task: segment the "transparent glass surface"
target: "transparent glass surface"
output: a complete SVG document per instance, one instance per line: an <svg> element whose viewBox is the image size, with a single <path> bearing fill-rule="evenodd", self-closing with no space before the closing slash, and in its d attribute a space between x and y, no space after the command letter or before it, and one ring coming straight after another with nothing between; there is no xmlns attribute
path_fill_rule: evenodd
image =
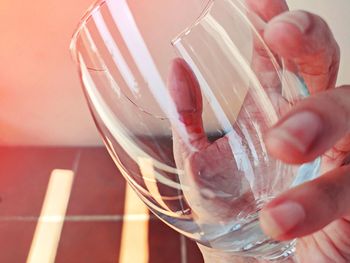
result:
<svg viewBox="0 0 350 263"><path fill-rule="evenodd" d="M272 158L268 155L263 138L265 132L299 100L309 93L292 63L275 57L265 44L260 34L264 28L264 22L246 6L244 1L236 0L201 1L197 0L149 0L145 1L127 0L101 0L91 8L82 20L72 40L71 49L78 66L85 95L96 124L113 159L127 181L155 215L177 231L205 246L240 255L268 259L278 259L287 257L294 253L294 242L276 242L264 235L259 226L258 213L263 205L281 192L318 176L320 160L300 166L290 166Z"/></svg>

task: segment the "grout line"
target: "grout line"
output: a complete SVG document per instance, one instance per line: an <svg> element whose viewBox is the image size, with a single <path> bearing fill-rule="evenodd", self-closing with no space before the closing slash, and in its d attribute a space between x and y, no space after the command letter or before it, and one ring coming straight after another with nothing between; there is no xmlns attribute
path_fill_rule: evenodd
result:
<svg viewBox="0 0 350 263"><path fill-rule="evenodd" d="M180 235L180 247L181 259L181 263L187 263L187 247L186 243L187 243L186 239L181 233Z"/></svg>
<svg viewBox="0 0 350 263"><path fill-rule="evenodd" d="M54 215L38 217L34 216L0 216L0 222L35 222L40 220L40 222L81 222L110 222L133 221L135 222L140 221L155 220L157 219L154 215L140 214L132 214L128 215L76 215L66 216Z"/></svg>
<svg viewBox="0 0 350 263"><path fill-rule="evenodd" d="M81 152L83 152L79 149L75 157L73 164L72 169L75 174L77 174L81 158Z"/></svg>

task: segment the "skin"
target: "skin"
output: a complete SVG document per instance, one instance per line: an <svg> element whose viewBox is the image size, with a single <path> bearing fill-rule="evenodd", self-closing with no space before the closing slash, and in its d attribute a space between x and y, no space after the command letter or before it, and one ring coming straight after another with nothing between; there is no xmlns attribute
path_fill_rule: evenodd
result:
<svg viewBox="0 0 350 263"><path fill-rule="evenodd" d="M328 26L319 16L302 11L289 11L286 2L282 0L246 0L247 4L267 23L261 33L267 44L276 56L295 63L300 74L309 88L311 96L298 103L277 122L265 135L265 140L270 156L291 164L301 164L312 160L319 156L323 158L323 175L319 178L290 190L273 200L265 206L260 215L261 225L266 234L277 240L287 240L298 238L297 257L300 263L316 262L320 263L337 262L350 262L350 168L348 164L350 160L350 86L335 87L340 57L339 48ZM209 142L204 132L201 116L202 112L202 101L199 85L190 68L180 58L173 62L168 85L189 138L189 144L185 144L174 129L174 148L177 165L188 171L191 176L181 179L195 189L187 199L200 220L206 222L233 211L229 208L242 206L252 198L247 195L231 204L224 197L214 198L203 198L203 193L199 190L208 185L214 185L213 189L227 186L224 170L236 168L234 163L229 161L230 155L225 137L214 142ZM252 259L235 257L200 246L206 262L257 262ZM208 172L219 176L205 178L198 176L199 172L209 168L205 167L216 154L228 157L215 160L216 170ZM254 59L254 67L263 71L272 66L266 63L267 58L257 50ZM237 194L238 189L228 187L225 191L229 194ZM305 129L305 122L310 123L313 128ZM198 150L194 153L190 150L191 146ZM216 215L214 211L219 206L221 207ZM197 203L205 203L205 209ZM241 181L240 187L244 187L245 182Z"/></svg>

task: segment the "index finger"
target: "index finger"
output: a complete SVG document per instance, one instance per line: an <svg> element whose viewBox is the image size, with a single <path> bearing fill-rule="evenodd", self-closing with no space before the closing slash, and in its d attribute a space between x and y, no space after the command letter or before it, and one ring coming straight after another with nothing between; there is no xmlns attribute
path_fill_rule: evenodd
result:
<svg viewBox="0 0 350 263"><path fill-rule="evenodd" d="M245 0L248 8L252 15L252 22L262 38L255 37L254 40L253 47L252 68L257 76L261 84L267 91L274 105L279 105L281 101L281 82L277 72L276 71L276 63L273 62L273 54L267 47L262 39L263 39L265 29L268 22L275 17L289 10L285 0Z"/></svg>
<svg viewBox="0 0 350 263"><path fill-rule="evenodd" d="M293 11L275 17L268 25L264 34L264 38L269 47L277 54L287 60L292 61L297 65L298 69L311 93L314 93L335 87L339 65L340 57L340 50L332 32L326 22L319 16L303 11Z"/></svg>

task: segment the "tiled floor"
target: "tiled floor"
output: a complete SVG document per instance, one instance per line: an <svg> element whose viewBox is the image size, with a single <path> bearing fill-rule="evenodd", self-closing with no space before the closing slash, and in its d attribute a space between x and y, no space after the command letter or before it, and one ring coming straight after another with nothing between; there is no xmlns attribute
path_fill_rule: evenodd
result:
<svg viewBox="0 0 350 263"><path fill-rule="evenodd" d="M0 263L19 263L23 262L40 263L37 259L30 262L29 251L35 251L34 244L39 244L39 258L43 263L47 263L45 251L53 247L51 255L56 259L51 262L74 263L107 263L111 262L130 263L199 263L204 262L195 244L191 241L181 236L164 224L153 217L149 217L148 213L140 203L135 201L132 205L132 214L124 215L126 210L125 197L127 192L125 182L114 165L104 148L28 148L20 147L16 148L0 147ZM72 170L75 174L65 218L54 217L41 214L44 200L48 190L50 178L52 171L57 169ZM34 237L40 223L50 227L46 229L56 229L58 234L56 247L51 241L43 244L39 242L33 242ZM59 193L53 197L59 200L64 198ZM43 232L50 237L50 231ZM63 220L63 228L59 227Z"/></svg>

